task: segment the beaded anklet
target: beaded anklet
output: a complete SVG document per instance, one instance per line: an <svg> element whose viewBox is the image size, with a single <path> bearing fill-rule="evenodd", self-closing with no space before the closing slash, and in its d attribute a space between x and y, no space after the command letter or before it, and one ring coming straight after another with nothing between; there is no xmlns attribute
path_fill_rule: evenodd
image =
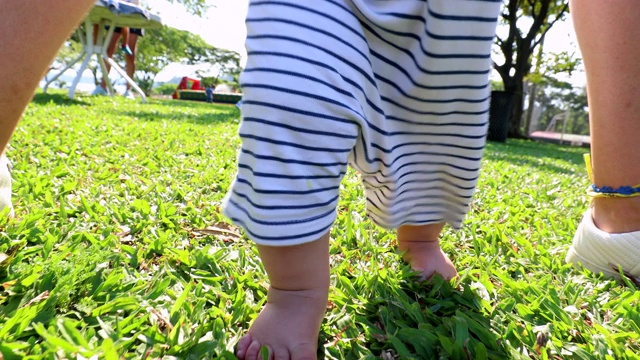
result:
<svg viewBox="0 0 640 360"><path fill-rule="evenodd" d="M622 186L617 188L607 187L609 186L598 187L594 184L592 168L591 163L590 154L584 154L584 159L586 164L587 170L588 175L592 183L587 190L587 194L592 197L633 197L640 196L640 184L633 186Z"/></svg>

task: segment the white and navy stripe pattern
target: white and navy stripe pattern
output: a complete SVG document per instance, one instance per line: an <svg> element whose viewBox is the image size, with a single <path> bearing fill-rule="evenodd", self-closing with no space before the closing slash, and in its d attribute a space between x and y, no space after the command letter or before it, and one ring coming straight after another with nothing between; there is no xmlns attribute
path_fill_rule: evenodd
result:
<svg viewBox="0 0 640 360"><path fill-rule="evenodd" d="M335 218L340 184L349 163L361 173L366 189L369 216L381 226L392 228L405 224L416 225L443 222L459 227L467 210L477 181L488 121L490 56L501 0L430 0L426 1L322 0L251 0L247 20L248 36L247 40L248 62L241 77L243 120L239 131L242 142L237 175L226 200L225 213L259 244L288 246L315 240L329 230Z"/></svg>

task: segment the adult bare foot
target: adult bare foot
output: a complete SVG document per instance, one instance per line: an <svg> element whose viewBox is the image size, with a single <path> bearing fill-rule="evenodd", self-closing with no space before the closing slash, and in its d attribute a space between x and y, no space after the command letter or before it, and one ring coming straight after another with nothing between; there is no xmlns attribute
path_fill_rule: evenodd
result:
<svg viewBox="0 0 640 360"><path fill-rule="evenodd" d="M241 360L262 360L259 352L264 345L269 349L269 359L278 360L299 360L316 359L318 336L327 305L328 299L328 289L307 290L293 291L275 289L271 287L268 293L268 302L251 326L248 332L238 343L236 349L236 356Z"/></svg>
<svg viewBox="0 0 640 360"><path fill-rule="evenodd" d="M423 280L428 279L437 274L446 280L450 280L458 276L457 270L449 258L442 250L439 245L439 241L436 240L432 241L399 241L398 246L400 251L403 252L403 259L408 262L413 269L420 272Z"/></svg>

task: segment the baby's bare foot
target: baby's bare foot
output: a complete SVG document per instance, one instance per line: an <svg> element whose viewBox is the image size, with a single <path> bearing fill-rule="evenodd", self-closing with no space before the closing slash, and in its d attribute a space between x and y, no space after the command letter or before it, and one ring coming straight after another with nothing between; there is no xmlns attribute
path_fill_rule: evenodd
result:
<svg viewBox="0 0 640 360"><path fill-rule="evenodd" d="M269 350L270 354L269 359L279 360L284 359L300 360L307 359L316 359L318 336L328 301L328 289L289 291L270 288L267 303L251 326L248 332L238 343L236 350L236 356L241 360L263 360L260 356L260 349L265 345Z"/></svg>
<svg viewBox="0 0 640 360"><path fill-rule="evenodd" d="M399 250L403 252L403 259L408 262L413 269L420 272L422 279L430 279L433 275L438 274L446 280L450 280L458 276L457 270L449 258L441 249L437 240L435 241L399 241Z"/></svg>

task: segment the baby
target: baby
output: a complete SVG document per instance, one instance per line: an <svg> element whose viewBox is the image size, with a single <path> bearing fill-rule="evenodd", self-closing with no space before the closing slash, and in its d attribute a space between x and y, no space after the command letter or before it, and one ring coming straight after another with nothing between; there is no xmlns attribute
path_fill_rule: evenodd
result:
<svg viewBox="0 0 640 360"><path fill-rule="evenodd" d="M408 263L426 279L437 273L448 280L457 276L456 268L439 246L438 236L446 223L458 229L469 207L478 177L488 123L490 56L501 0L451 0L405 1L341 0L310 1L284 0L276 2L251 0L247 18L247 65L241 77L243 119L239 132L242 142L237 175L226 200L225 214L255 241L269 278L268 302L236 348L239 359L257 359L261 346L266 346L274 359L314 359L316 354L319 329L327 306L329 283L329 231L335 218L340 184L349 164L359 171L365 186L368 216L381 227L397 229L398 246Z"/></svg>

